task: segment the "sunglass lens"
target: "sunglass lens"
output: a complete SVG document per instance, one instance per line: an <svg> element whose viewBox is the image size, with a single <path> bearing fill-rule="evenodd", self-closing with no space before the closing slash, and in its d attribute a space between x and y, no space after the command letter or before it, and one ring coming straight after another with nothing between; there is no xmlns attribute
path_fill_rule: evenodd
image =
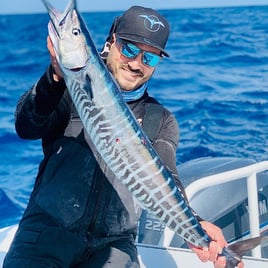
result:
<svg viewBox="0 0 268 268"><path fill-rule="evenodd" d="M131 43L123 42L119 39L121 44L121 52L124 56L128 58L132 58L132 59L138 56L142 51L140 48L135 45ZM143 63L151 67L155 67L159 62L161 57L158 55L151 52L145 51L143 51L142 59Z"/></svg>
<svg viewBox="0 0 268 268"><path fill-rule="evenodd" d="M149 67L155 67L159 62L160 58L161 57L157 55L149 52L144 52L143 56L143 60L144 64L151 66Z"/></svg>
<svg viewBox="0 0 268 268"><path fill-rule="evenodd" d="M138 47L130 43L123 43L122 46L122 54L127 57L130 58L135 58L141 51Z"/></svg>

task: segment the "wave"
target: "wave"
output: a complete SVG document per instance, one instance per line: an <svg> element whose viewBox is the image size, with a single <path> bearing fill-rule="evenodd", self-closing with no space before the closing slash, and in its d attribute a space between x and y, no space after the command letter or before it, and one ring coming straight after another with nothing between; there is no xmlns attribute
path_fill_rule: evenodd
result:
<svg viewBox="0 0 268 268"><path fill-rule="evenodd" d="M19 206L14 203L8 196L3 189L0 188L0 216L1 214L0 221L0 228L1 228L12 225L18 222L18 221L22 215L23 211L23 209Z"/></svg>

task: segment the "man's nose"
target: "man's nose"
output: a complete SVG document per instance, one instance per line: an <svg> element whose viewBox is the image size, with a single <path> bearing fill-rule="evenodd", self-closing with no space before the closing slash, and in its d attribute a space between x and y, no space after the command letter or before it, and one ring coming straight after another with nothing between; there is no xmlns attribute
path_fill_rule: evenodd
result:
<svg viewBox="0 0 268 268"><path fill-rule="evenodd" d="M129 59L128 63L130 64L128 65L132 67L130 68L137 69L141 69L139 68L143 65L142 58L143 57L142 53L139 53L135 58L131 59Z"/></svg>

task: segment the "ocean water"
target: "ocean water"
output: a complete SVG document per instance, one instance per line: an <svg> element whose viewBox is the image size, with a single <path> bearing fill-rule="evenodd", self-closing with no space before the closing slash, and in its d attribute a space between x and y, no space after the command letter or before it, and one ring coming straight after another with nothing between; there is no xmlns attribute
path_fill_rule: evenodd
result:
<svg viewBox="0 0 268 268"><path fill-rule="evenodd" d="M192 159L209 156L214 157L225 156L247 158L259 161L267 160L268 154L268 6L256 7L218 8L167 10L161 11L170 22L172 31L167 47L171 57L162 61L150 82L150 93L174 113L180 125L180 143L177 153L177 164L183 163ZM26 205L42 155L40 141L23 140L17 137L14 128L14 112L18 98L44 73L49 61L46 45L48 14L34 14L32 15L0 15L0 145L0 227L17 222ZM100 49L105 39L113 18L121 13L116 12L82 13L98 49Z"/></svg>

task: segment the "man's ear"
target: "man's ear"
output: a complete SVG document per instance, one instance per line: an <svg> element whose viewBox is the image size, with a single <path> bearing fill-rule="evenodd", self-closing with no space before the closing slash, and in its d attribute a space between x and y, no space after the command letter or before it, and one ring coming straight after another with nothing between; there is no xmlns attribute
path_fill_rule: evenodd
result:
<svg viewBox="0 0 268 268"><path fill-rule="evenodd" d="M107 41L106 41L103 47L101 52L100 53L101 58L104 60L106 60L110 51L111 45L112 45L111 42Z"/></svg>
<svg viewBox="0 0 268 268"><path fill-rule="evenodd" d="M112 45L116 40L116 37L114 32L109 41Z"/></svg>

